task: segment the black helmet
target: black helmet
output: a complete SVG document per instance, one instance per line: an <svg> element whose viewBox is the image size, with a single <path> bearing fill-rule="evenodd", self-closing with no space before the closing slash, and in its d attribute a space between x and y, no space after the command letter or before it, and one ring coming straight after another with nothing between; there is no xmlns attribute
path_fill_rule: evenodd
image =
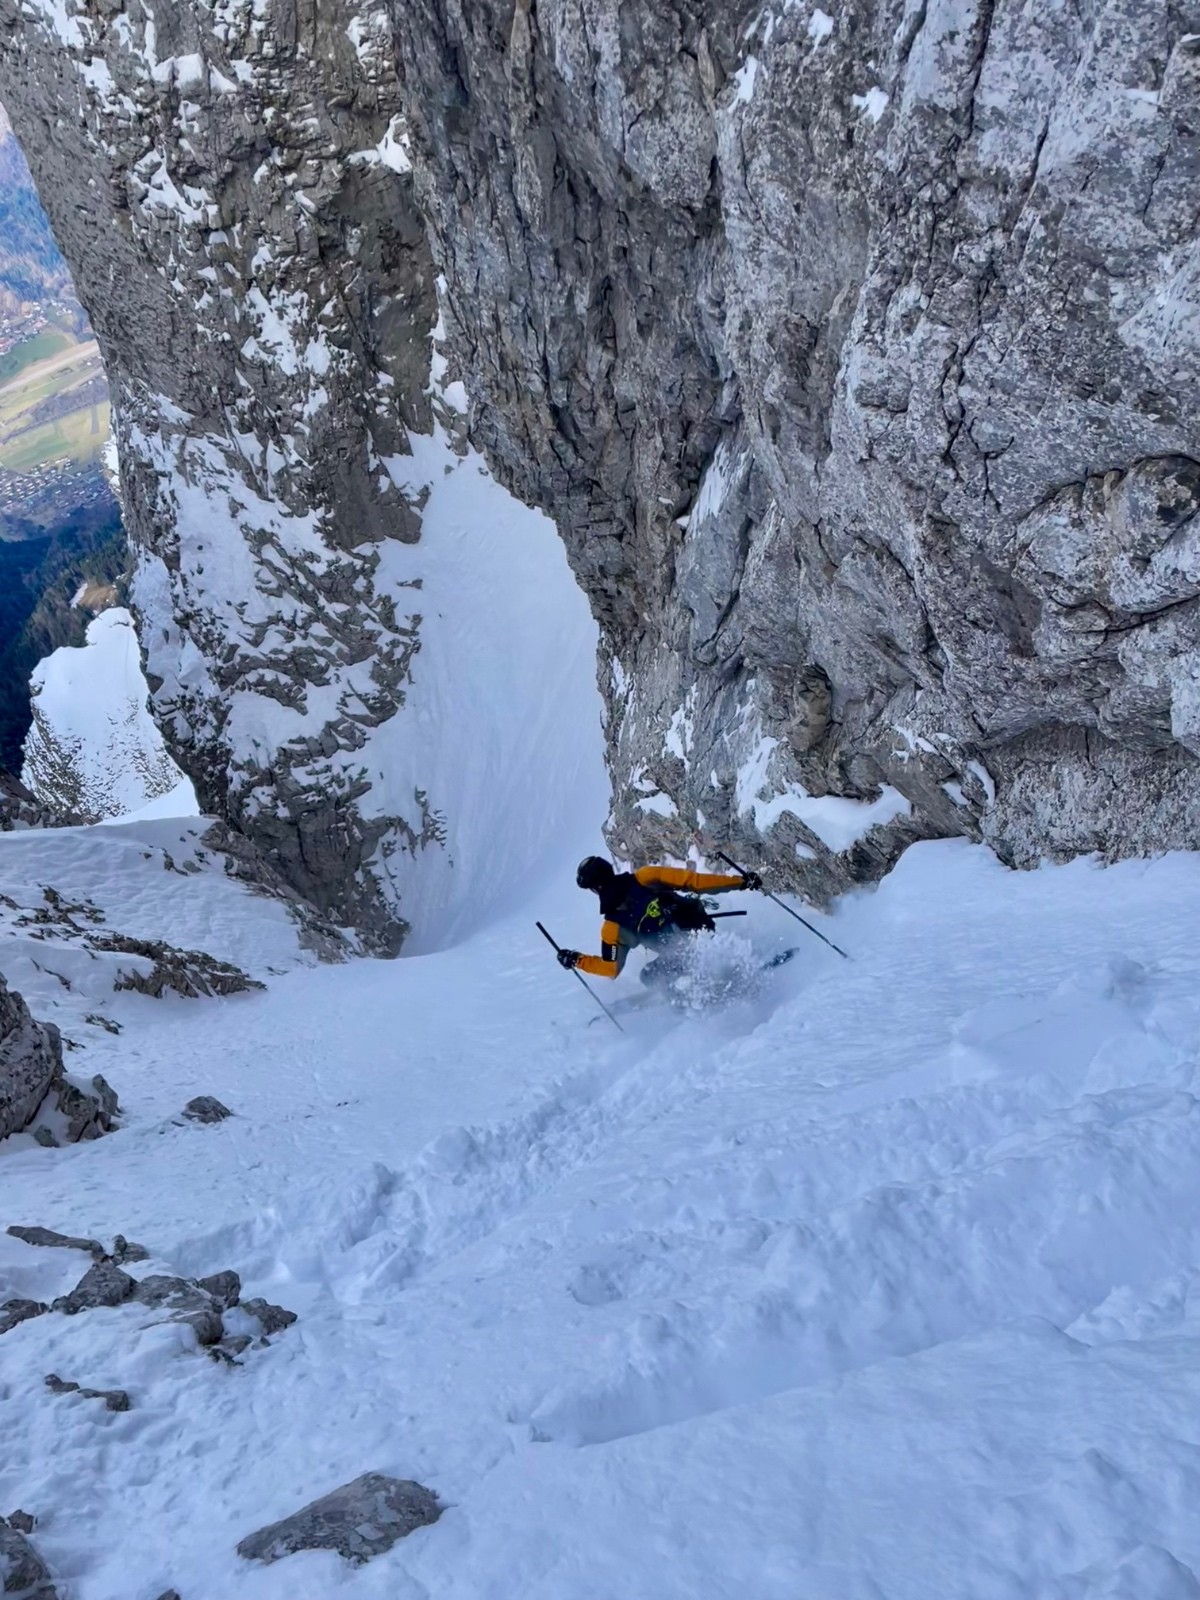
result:
<svg viewBox="0 0 1200 1600"><path fill-rule="evenodd" d="M577 871L576 880L578 886L589 890L598 891L614 877L614 869L606 859L596 856L589 856L581 862Z"/></svg>

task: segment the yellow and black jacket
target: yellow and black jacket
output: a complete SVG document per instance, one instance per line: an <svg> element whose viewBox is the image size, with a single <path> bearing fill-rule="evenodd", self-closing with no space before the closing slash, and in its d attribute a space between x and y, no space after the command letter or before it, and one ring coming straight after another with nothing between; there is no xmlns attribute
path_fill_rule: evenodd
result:
<svg viewBox="0 0 1200 1600"><path fill-rule="evenodd" d="M655 944L666 934L677 932L680 925L664 918L656 897L630 892L636 885L645 890L659 888L678 894L718 893L743 887L742 876L711 874L663 866L643 866L632 873L617 875L600 899L604 919L601 931L601 956L581 956L576 964L579 971L600 977L617 978L631 950L643 944ZM626 911L630 904L636 905L638 914L632 918Z"/></svg>

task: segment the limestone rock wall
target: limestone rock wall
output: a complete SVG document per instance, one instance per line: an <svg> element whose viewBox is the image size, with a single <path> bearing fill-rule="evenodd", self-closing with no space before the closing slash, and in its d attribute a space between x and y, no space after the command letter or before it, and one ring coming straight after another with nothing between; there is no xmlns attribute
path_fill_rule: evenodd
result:
<svg viewBox="0 0 1200 1600"><path fill-rule="evenodd" d="M240 825L320 911L361 929L372 949L397 949L405 927L395 899L381 885L386 855L432 842L438 827L417 791L401 813L367 815L361 753L374 731L397 714L420 627L413 587L377 580L382 547L419 536L417 497L408 485L409 430L430 431L429 363L437 299L425 233L413 205L388 22L377 6L223 0L153 6L104 0L0 0L0 87L102 348L113 393L126 518L138 562L133 587L156 712L205 809Z"/></svg>
<svg viewBox="0 0 1200 1600"><path fill-rule="evenodd" d="M407 815L372 816L352 753L397 710L420 627L414 608L374 583L380 542L416 536L420 514L397 463L431 421L427 363L440 275L447 339L471 399L471 432L505 483L554 516L600 624L616 847L637 856L731 844L816 898L883 869L911 838L959 832L987 838L1007 860L1192 845L1200 818L1200 251L1200 0L1102 0L1031 7L1018 0L662 0L335 0L208 0L144 9L140 0L0 0L0 84L103 344L113 383L155 704L206 804L248 830L311 900L392 948L404 930L377 863L437 837L420 791Z"/></svg>
<svg viewBox="0 0 1200 1600"><path fill-rule="evenodd" d="M1199 300L1200 6L1183 0L1030 7L1013 0L852 0L840 6L551 0L472 4L417 0L395 11L421 206L432 220L481 437L517 489L552 510L604 628L617 844L635 856L728 838L814 895L875 871L914 835L981 831L1007 859L1194 844L1200 812Z"/></svg>

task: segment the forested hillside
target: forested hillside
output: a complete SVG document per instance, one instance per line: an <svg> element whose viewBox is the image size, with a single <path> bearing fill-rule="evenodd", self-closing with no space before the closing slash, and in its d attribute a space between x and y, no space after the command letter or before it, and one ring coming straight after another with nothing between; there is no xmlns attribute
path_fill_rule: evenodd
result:
<svg viewBox="0 0 1200 1600"><path fill-rule="evenodd" d="M30 526L28 538L0 540L0 769L20 771L22 742L30 724L29 676L39 660L63 644L81 645L90 615L71 604L82 583L110 584L123 573L127 549L118 506L111 500L104 504L80 509L68 524L48 532Z"/></svg>

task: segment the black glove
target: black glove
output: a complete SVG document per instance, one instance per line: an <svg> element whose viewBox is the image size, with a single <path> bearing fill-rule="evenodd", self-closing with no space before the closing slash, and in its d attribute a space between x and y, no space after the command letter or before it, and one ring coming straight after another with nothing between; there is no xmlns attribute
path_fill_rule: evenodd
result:
<svg viewBox="0 0 1200 1600"><path fill-rule="evenodd" d="M557 953L557 960L562 967L568 970L574 970L581 958L581 953L570 949L559 949Z"/></svg>
<svg viewBox="0 0 1200 1600"><path fill-rule="evenodd" d="M763 881L760 874L753 871L743 872L742 883L741 887L746 890L760 891L763 886Z"/></svg>

